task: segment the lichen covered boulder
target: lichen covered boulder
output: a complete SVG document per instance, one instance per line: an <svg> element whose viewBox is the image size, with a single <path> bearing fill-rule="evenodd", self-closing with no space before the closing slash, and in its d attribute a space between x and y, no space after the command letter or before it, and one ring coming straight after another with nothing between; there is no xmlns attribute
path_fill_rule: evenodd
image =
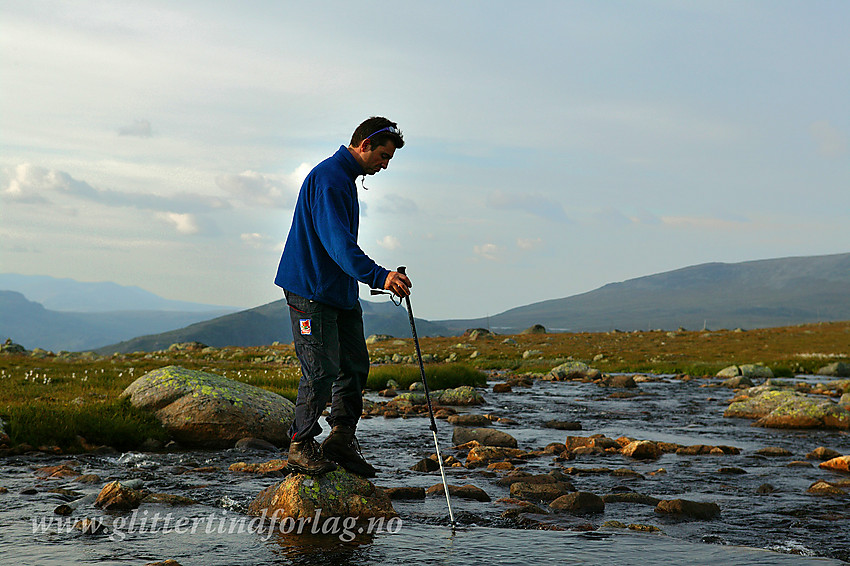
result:
<svg viewBox="0 0 850 566"><path fill-rule="evenodd" d="M754 425L771 428L798 428L803 429L818 428L847 430L850 426L850 411L827 399L814 397L792 390L767 388L763 386L748 389L745 395L732 402L724 413L724 417L733 417L758 419Z"/></svg>
<svg viewBox="0 0 850 566"><path fill-rule="evenodd" d="M754 425L771 428L796 428L805 429L809 428L850 430L850 411L827 399L816 399L803 395L789 400L779 405L767 415L759 419Z"/></svg>
<svg viewBox="0 0 850 566"><path fill-rule="evenodd" d="M838 377L850 377L850 363L842 362L835 362L822 367L818 370L818 374L822 375Z"/></svg>
<svg viewBox="0 0 850 566"><path fill-rule="evenodd" d="M747 391L744 397L732 402L728 407L724 413L724 417L748 418L753 419L765 417L780 405L784 403L804 397L804 395L790 390L781 390L752 388Z"/></svg>
<svg viewBox="0 0 850 566"><path fill-rule="evenodd" d="M294 404L284 397L264 389L217 375L175 366L168 366L147 373L130 384L122 393L122 397L129 397L132 406L152 411L175 440L186 446L211 447L231 447L240 439L246 437L260 438L278 446L288 446L288 429L294 417Z"/></svg>
<svg viewBox="0 0 850 566"><path fill-rule="evenodd" d="M568 361L554 368L546 375L545 379L550 380L558 381L578 379L585 379L592 376L598 376L599 372L591 368L585 363L577 361Z"/></svg>
<svg viewBox="0 0 850 566"><path fill-rule="evenodd" d="M249 515L272 517L313 518L317 512L323 517L357 517L361 519L376 517L392 518L397 516L388 495L366 479L340 468L318 477L301 474L291 474L278 484L271 486L260 492L250 505L248 511Z"/></svg>
<svg viewBox="0 0 850 566"><path fill-rule="evenodd" d="M772 370L768 367L760 364L744 364L742 365L735 365L727 367L719 371L715 376L722 378L745 377L751 379L770 379L774 377Z"/></svg>
<svg viewBox="0 0 850 566"><path fill-rule="evenodd" d="M460 406L479 405L484 403L484 398L482 394L477 391L471 386L462 386L435 392L434 396L438 399L438 403L442 405L451 405Z"/></svg>

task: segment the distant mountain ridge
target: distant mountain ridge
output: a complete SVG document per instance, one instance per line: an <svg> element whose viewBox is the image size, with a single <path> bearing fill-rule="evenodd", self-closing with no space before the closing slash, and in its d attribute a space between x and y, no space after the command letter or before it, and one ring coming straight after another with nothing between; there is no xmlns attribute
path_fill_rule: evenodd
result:
<svg viewBox="0 0 850 566"><path fill-rule="evenodd" d="M214 313L223 314L240 310L235 307L203 304L199 303L166 299L136 286L125 286L110 282L82 282L67 278L57 278L41 275L25 275L10 273L0 273L0 290L15 291L21 293L29 300L39 303L49 310L81 313L87 312L140 311L172 311Z"/></svg>
<svg viewBox="0 0 850 566"><path fill-rule="evenodd" d="M507 333L519 331L534 323L542 324L548 328L569 331L591 331L665 329L685 328L693 330L704 328L762 328L823 321L850 320L850 253L832 255L782 258L734 263L708 263L606 285L588 293L521 306L488 318L494 330ZM440 321L453 332L487 323L487 318Z"/></svg>
<svg viewBox="0 0 850 566"><path fill-rule="evenodd" d="M126 341L97 349L97 353L105 355L117 352L124 353L139 351L152 351L164 349L174 343L196 341L213 347L266 345L275 342L292 342L292 334L289 320L289 308L284 299L268 304L194 324L187 327L156 335L142 336ZM400 337L410 337L409 319L406 310L389 302L381 303L361 301L364 314L364 331L367 336L373 334L385 334ZM416 318L417 333L424 335L448 334L448 330L441 325Z"/></svg>
<svg viewBox="0 0 850 566"><path fill-rule="evenodd" d="M829 255L784 258L733 263L708 263L606 285L587 293L521 306L486 318L431 321L416 319L419 336L456 335L471 327L488 327L499 333L517 333L537 323L552 331L594 331L663 329L761 328L825 321L850 320L850 253ZM213 346L249 346L291 341L286 303L280 301L225 315L197 313L192 321L180 323L169 318L188 313L61 313L48 310L16 293L0 290L0 340L8 336L30 348L38 346L49 349L83 350L96 348L99 353L159 350L177 342L197 341ZM365 334L387 334L399 337L410 337L406 310L386 302L363 301ZM144 322L170 323L173 330L144 330ZM120 315L142 316L128 327ZM50 346L63 340L64 347ZM136 329L135 334L126 334L131 327Z"/></svg>
<svg viewBox="0 0 850 566"><path fill-rule="evenodd" d="M0 341L9 338L29 349L38 347L50 350L85 351L124 339L128 339L141 333L159 333L171 328L181 327L218 315L221 311L215 312L126 311L122 312L59 312L46 309L39 303L30 301L22 294L15 291L0 291Z"/></svg>

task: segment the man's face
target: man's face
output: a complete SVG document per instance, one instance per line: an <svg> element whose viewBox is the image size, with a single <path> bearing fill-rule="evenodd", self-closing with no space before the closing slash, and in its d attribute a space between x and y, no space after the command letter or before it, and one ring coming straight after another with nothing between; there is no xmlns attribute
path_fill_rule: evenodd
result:
<svg viewBox="0 0 850 566"><path fill-rule="evenodd" d="M392 141L388 141L383 145L375 146L373 149L371 145L368 145L366 150L360 154L363 160L362 164L365 174L372 175L387 167L394 154L396 148Z"/></svg>

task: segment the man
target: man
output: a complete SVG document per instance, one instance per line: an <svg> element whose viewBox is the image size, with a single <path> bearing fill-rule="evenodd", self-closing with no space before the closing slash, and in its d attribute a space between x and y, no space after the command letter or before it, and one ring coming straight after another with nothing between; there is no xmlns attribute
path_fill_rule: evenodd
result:
<svg viewBox="0 0 850 566"><path fill-rule="evenodd" d="M360 124L354 132L348 147L341 146L336 153L316 166L305 179L299 192L292 223L274 282L284 290L289 309L295 347L302 371L295 409L295 419L289 431L291 441L287 465L296 472L319 475L337 468L335 462L351 472L374 478L377 470L362 458L355 436L355 429L362 412L362 392L365 386L370 364L363 331L362 310L358 300L358 280L376 289L389 290L402 297L408 295L412 283L405 275L379 266L358 246L359 208L355 179L362 175L372 175L387 167L395 152L405 144L397 124L383 117L372 117ZM329 400L332 404L328 422L333 429L320 448L315 438L322 430L318 421Z"/></svg>

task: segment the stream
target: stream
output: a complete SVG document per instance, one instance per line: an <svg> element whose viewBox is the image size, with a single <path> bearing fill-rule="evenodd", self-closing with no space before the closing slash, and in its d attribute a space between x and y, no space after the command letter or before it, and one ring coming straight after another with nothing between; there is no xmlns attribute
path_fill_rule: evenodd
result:
<svg viewBox="0 0 850 566"><path fill-rule="evenodd" d="M630 468L641 476L625 477L602 473L575 474L569 478L578 490L602 495L627 489L662 499L685 499L718 503L722 515L710 521L685 520L656 514L653 506L610 502L601 514L580 517L559 513L531 516L541 528L529 528L500 515L512 505L496 500L509 497L509 488L495 484L502 472L456 467L446 469L449 484L480 486L492 499L491 503L452 498L459 529L452 533L444 496L392 502L401 518L381 533L348 537L261 531L244 512L259 491L281 480L281 476L229 472L232 462L263 462L286 455L268 452L230 450L66 455L28 454L0 459L0 507L0 565L139 564L173 559L182 565L392 564L396 565L557 563L562 564L850 564L850 496L826 497L805 493L817 480L845 480L849 478L813 465L790 465L820 445L850 455L850 435L843 431L770 429L751 427L752 421L722 417L733 391L703 385L719 383L717 379L680 380L667 375L639 384L639 395L631 398L610 397L612 390L591 383L535 381L532 387L516 387L509 393L484 392L486 404L457 410L511 418L517 423L490 425L516 437L520 449L532 450L573 437L595 434L679 443L736 446L741 454L689 456L666 454L655 460L639 461L616 454L581 455L570 461L557 461L550 455L527 460L522 469L536 474L564 468ZM374 482L381 487L430 486L440 483L440 473L412 472L410 467L435 451L427 417L397 418L372 417L362 419L357 435L365 456L381 470ZM88 504L81 504L69 518L53 514L57 506L97 492L107 481L141 480L148 491L191 497L195 504L176 506L148 502L132 513L110 516ZM70 478L41 479L35 469L64 463L101 480L89 485ZM102 517L114 530L93 536L67 527L81 517ZM451 424L438 420L438 435L443 455L453 455ZM600 526L607 521L656 526L660 534ZM549 420L581 422L581 431L557 430L543 426ZM756 455L757 449L776 446L793 452L788 458ZM720 467L737 467L746 473L722 474ZM762 496L756 490L768 482L775 490ZM817 381L817 376L798 376L797 380ZM371 392L366 397L374 401L386 401Z"/></svg>

